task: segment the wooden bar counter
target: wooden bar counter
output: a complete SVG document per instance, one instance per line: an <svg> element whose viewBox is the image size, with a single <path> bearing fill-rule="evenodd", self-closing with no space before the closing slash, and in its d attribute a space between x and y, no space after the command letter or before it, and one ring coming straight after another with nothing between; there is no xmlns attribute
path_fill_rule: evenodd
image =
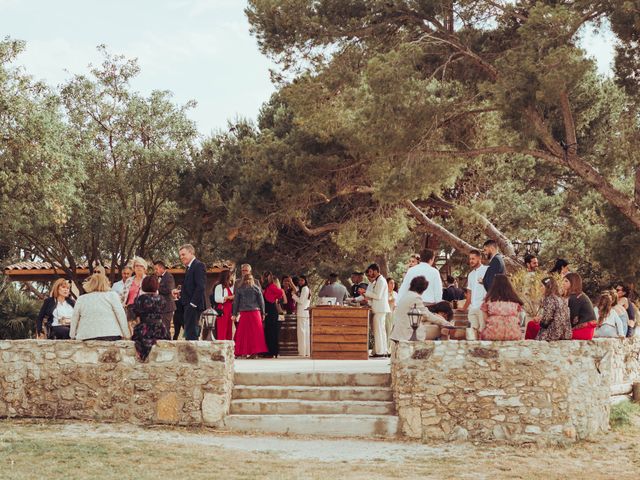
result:
<svg viewBox="0 0 640 480"><path fill-rule="evenodd" d="M368 360L368 344L369 308L334 306L318 306L311 309L311 359L349 359Z"/></svg>

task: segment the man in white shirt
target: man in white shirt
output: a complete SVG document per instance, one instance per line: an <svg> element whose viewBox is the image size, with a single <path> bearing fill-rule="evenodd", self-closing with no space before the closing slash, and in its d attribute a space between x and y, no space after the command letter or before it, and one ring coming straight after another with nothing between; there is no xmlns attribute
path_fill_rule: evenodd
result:
<svg viewBox="0 0 640 480"><path fill-rule="evenodd" d="M486 295L486 291L483 283L483 279L488 267L481 264L481 252L477 250L472 250L469 254L469 265L471 269L467 279L467 286L466 301L463 310L468 311L468 318L471 327L478 331L483 328L483 316L480 308Z"/></svg>
<svg viewBox="0 0 640 480"><path fill-rule="evenodd" d="M130 278L133 272L131 267L127 265L123 268L121 272L121 278L123 279L113 284L111 289L116 292L120 296L124 289L124 285L128 278Z"/></svg>
<svg viewBox="0 0 640 480"><path fill-rule="evenodd" d="M369 266L366 271L366 275L369 281L368 287L362 294L369 302L373 316L374 344L374 352L375 356L384 356L388 355L388 344L386 330L386 314L391 312L388 297L389 297L387 280L380 274L380 269L378 265L374 263Z"/></svg>
<svg viewBox="0 0 640 480"><path fill-rule="evenodd" d="M439 271L433 265L435 258L435 253L431 250L425 250L421 255L419 264L409 268L398 291L398 301L400 301L403 295L409 291L409 287L413 278L423 275L428 282L428 288L423 292L422 297L423 301L428 304L432 304L442 301L442 292L443 294L442 280Z"/></svg>

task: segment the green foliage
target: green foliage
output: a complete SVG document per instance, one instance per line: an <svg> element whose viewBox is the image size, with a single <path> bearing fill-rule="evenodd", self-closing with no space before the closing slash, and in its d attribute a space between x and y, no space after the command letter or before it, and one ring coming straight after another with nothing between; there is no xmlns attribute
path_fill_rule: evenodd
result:
<svg viewBox="0 0 640 480"><path fill-rule="evenodd" d="M634 417L640 416L640 405L629 401L623 401L611 407L610 416L610 424L613 429L621 429L632 426Z"/></svg>
<svg viewBox="0 0 640 480"><path fill-rule="evenodd" d="M35 324L39 309L38 303L33 299L15 288L15 286L3 279L0 283L0 339L15 339L30 338L35 331Z"/></svg>

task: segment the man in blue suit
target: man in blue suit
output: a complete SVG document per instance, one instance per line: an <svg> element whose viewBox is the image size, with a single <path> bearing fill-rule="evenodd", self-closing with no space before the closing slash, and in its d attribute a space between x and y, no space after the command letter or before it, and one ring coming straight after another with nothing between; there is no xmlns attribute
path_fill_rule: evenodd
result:
<svg viewBox="0 0 640 480"><path fill-rule="evenodd" d="M200 315L205 309L206 268L204 263L195 258L195 250L193 246L189 244L185 244L179 248L179 255L181 262L185 265L186 269L184 281L180 293L180 302L184 309L183 317L185 337L186 340L197 340L199 336L199 321Z"/></svg>
<svg viewBox="0 0 640 480"><path fill-rule="evenodd" d="M494 279L497 274L505 274L505 265L503 257L498 251L498 244L493 240L487 240L483 246L483 252L490 262L482 280L482 283L488 293L494 280Z"/></svg>

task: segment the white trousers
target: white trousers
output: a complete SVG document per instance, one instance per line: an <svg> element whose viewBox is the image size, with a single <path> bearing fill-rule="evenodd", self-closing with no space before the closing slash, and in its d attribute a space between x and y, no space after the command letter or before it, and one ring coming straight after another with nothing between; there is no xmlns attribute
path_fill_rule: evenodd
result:
<svg viewBox="0 0 640 480"><path fill-rule="evenodd" d="M298 352L299 356L310 357L310 324L308 311L303 313L299 313L296 315L297 319L297 336Z"/></svg>
<svg viewBox="0 0 640 480"><path fill-rule="evenodd" d="M384 355L388 354L387 336L386 327L386 313L374 313L373 316L374 344L374 350L375 354L380 355Z"/></svg>
<svg viewBox="0 0 640 480"><path fill-rule="evenodd" d="M473 328L479 331L483 330L485 326L484 318L484 314L478 306L477 308L468 308L468 320L470 324L471 328Z"/></svg>

